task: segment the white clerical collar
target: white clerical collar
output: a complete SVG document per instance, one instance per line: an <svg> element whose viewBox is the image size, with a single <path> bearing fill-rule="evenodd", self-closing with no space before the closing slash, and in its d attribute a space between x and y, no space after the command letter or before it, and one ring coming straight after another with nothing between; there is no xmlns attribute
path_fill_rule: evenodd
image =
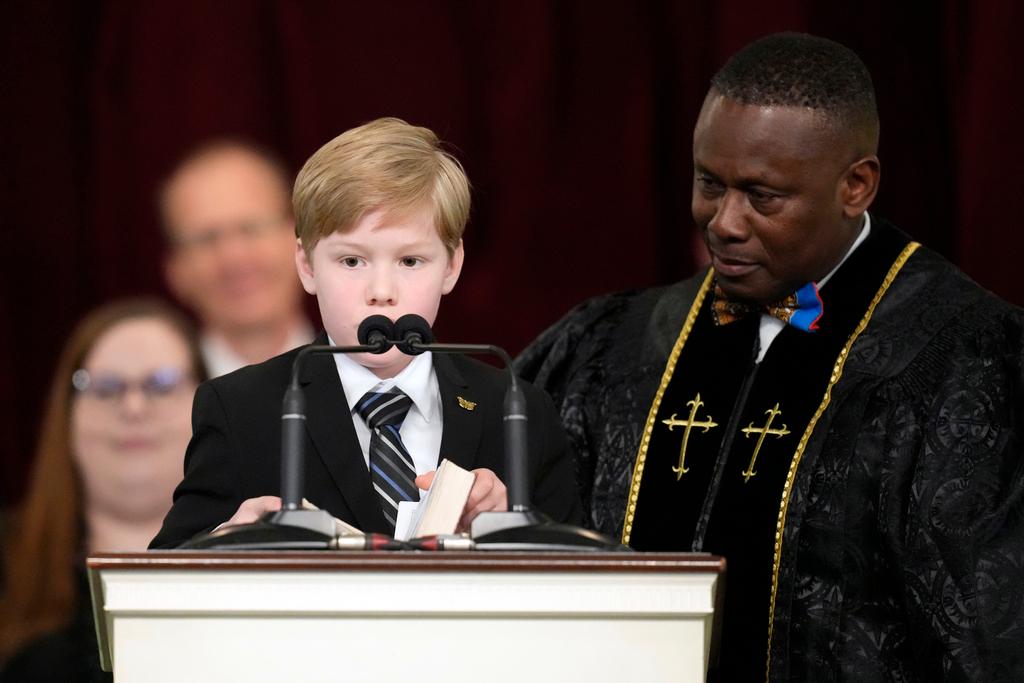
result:
<svg viewBox="0 0 1024 683"><path fill-rule="evenodd" d="M833 276L852 254L866 239L870 233L871 225L870 213L864 212L864 224L859 234L854 242L840 261L829 273L816 284L819 289L824 286L827 281Z"/></svg>
<svg viewBox="0 0 1024 683"><path fill-rule="evenodd" d="M433 371L432 355L429 351L413 357L412 361L394 378L382 379L367 368L361 365L345 354L334 354L337 369L345 391L346 398L350 411L354 411L357 402L369 391L385 392L395 386L409 396L415 407L428 424L432 419L438 390ZM329 344L334 345L333 341L329 339Z"/></svg>

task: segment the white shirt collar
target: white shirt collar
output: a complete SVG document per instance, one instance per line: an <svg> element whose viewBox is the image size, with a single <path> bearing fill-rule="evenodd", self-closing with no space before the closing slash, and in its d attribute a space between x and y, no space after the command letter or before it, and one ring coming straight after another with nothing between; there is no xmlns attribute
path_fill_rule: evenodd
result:
<svg viewBox="0 0 1024 683"><path fill-rule="evenodd" d="M415 408L428 424L433 419L436 392L431 352L426 352L416 356L396 377L382 380L367 368L358 363L346 354L333 354L345 392L346 398L350 412L355 410L356 403L368 392L372 390L382 392L396 387L409 396ZM330 338L329 343L334 345Z"/></svg>
<svg viewBox="0 0 1024 683"><path fill-rule="evenodd" d="M859 234L854 242L840 261L826 276L816 283L817 288L823 287L828 280L832 277L852 254L869 235L871 227L870 213L865 212L864 217L864 224Z"/></svg>
<svg viewBox="0 0 1024 683"><path fill-rule="evenodd" d="M215 332L207 330L201 335L200 344L209 377L217 377L234 371L249 364L247 360L233 350L223 336ZM275 356L300 346L310 343L314 338L313 331L307 320L303 320L289 328L287 337L282 347L270 355Z"/></svg>

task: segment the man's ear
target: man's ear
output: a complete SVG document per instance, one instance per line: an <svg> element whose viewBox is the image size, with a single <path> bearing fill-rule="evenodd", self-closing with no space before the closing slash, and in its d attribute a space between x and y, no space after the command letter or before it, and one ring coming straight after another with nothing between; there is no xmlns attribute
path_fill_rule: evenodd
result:
<svg viewBox="0 0 1024 683"><path fill-rule="evenodd" d="M844 209L844 215L848 218L854 218L863 214L872 203L878 191L880 179L880 163L878 157L872 155L858 160L848 167L841 182L841 199Z"/></svg>
<svg viewBox="0 0 1024 683"><path fill-rule="evenodd" d="M452 291L460 276L464 260L464 247L463 242L461 238L456 248L449 257L442 288L442 294L445 295Z"/></svg>
<svg viewBox="0 0 1024 683"><path fill-rule="evenodd" d="M300 239L296 239L295 261L298 274L303 287L308 294L316 295L316 285L313 273L313 267L305 250Z"/></svg>

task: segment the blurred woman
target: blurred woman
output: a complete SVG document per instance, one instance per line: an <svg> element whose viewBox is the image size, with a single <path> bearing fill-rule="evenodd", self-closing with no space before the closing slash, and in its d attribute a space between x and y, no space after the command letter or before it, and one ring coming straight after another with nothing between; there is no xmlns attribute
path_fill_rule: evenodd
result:
<svg viewBox="0 0 1024 683"><path fill-rule="evenodd" d="M100 673L84 566L85 555L100 551L142 551L156 534L171 503L171 492L182 477L184 452L190 436L190 407L195 388L206 377L194 329L181 314L157 300L139 299L106 304L86 316L71 335L59 359L43 420L28 490L19 516L13 521L11 542L6 549L6 579L0 611L0 659L9 659L2 680L104 680Z"/></svg>

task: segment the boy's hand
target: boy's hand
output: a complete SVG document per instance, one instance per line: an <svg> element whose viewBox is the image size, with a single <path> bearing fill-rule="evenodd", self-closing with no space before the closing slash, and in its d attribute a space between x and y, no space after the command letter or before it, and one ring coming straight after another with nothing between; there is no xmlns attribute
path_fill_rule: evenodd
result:
<svg viewBox="0 0 1024 683"><path fill-rule="evenodd" d="M482 512L491 511L506 511L508 507L506 487L493 471L485 468L471 470L474 475L474 482L458 525L456 532L468 531L473 519ZM426 490L430 488L435 472L431 471L417 477L414 482L419 489Z"/></svg>
<svg viewBox="0 0 1024 683"><path fill-rule="evenodd" d="M425 491L429 490L432 484L433 479L435 475L435 471L431 471L418 476L414 479L414 483L419 490Z"/></svg>
<svg viewBox="0 0 1024 683"><path fill-rule="evenodd" d="M471 490L456 532L468 531L472 522L481 512L494 511L507 511L508 507L506 487L493 471L485 468L472 470L475 476L475 480Z"/></svg>
<svg viewBox="0 0 1024 683"><path fill-rule="evenodd" d="M245 500L239 507L235 514L225 523L220 526L225 526L251 523L256 521L266 513L280 510L282 505L281 499L276 496L263 496Z"/></svg>

